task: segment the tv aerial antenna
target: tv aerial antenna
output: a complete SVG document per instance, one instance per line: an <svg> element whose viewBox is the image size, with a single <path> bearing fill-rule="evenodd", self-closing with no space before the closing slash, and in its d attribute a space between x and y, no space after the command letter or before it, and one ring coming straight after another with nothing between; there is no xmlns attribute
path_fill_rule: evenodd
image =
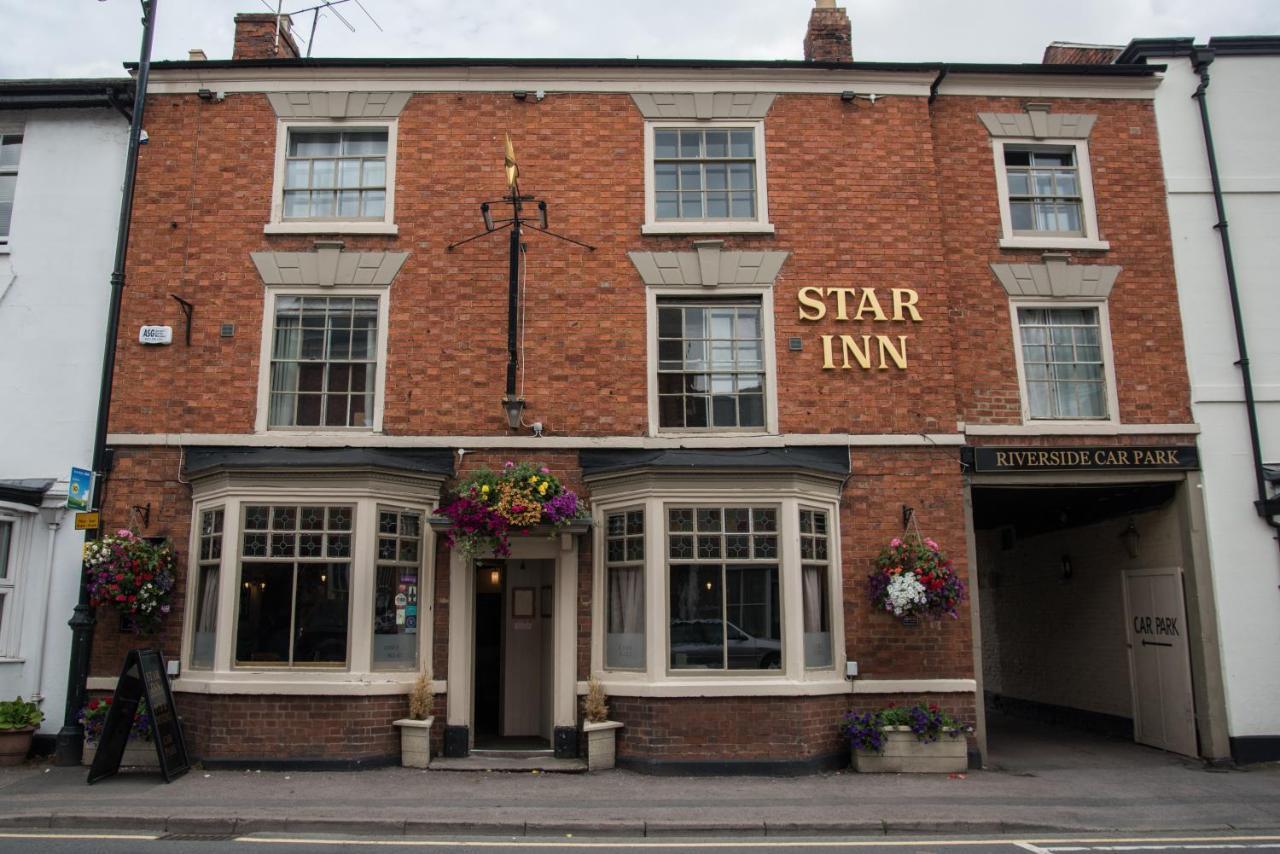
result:
<svg viewBox="0 0 1280 854"><path fill-rule="evenodd" d="M380 32L385 31L360 0L322 0L316 5L287 12L282 11L283 0L278 0L274 8L265 0L260 1L277 16L276 37L276 45L278 49L280 34L280 19L286 15L290 17L312 13L312 18L309 35L306 41L306 49L305 58L310 58L314 42L317 25L322 12L328 11L352 32L356 32L356 27L334 7L353 1L359 9Z"/></svg>

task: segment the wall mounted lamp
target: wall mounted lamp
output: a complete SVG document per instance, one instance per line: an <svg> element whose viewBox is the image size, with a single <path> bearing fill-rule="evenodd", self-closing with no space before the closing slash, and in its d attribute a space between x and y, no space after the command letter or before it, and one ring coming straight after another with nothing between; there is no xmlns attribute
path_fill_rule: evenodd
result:
<svg viewBox="0 0 1280 854"><path fill-rule="evenodd" d="M492 569L490 573L490 581L492 585L496 586L500 584L501 578L500 570L496 569Z"/></svg>
<svg viewBox="0 0 1280 854"><path fill-rule="evenodd" d="M1135 559L1139 556L1141 535L1136 527L1134 520L1130 517L1127 527L1123 530L1119 536L1123 543L1126 551L1128 555L1131 559Z"/></svg>
<svg viewBox="0 0 1280 854"><path fill-rule="evenodd" d="M518 429L521 425L521 415L525 405L524 399L506 395L503 399L503 408L505 412L508 424L511 429Z"/></svg>

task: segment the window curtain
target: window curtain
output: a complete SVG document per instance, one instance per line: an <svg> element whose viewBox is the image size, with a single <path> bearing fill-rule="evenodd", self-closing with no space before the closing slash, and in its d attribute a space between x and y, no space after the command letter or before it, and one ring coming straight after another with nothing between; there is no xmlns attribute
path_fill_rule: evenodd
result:
<svg viewBox="0 0 1280 854"><path fill-rule="evenodd" d="M802 568L802 595L803 623L805 638L805 667L829 667L832 663L832 652L831 635L828 625L826 586L826 577L827 567L818 565L807 565Z"/></svg>
<svg viewBox="0 0 1280 854"><path fill-rule="evenodd" d="M644 666L644 645L643 572L640 567L618 567L609 569L606 644L606 667L638 668Z"/></svg>
<svg viewBox="0 0 1280 854"><path fill-rule="evenodd" d="M271 371L271 391L269 409L269 424L275 426L288 426L294 423L294 406L295 394L298 390L299 362L301 351L301 332L300 317L285 318L277 316Z"/></svg>

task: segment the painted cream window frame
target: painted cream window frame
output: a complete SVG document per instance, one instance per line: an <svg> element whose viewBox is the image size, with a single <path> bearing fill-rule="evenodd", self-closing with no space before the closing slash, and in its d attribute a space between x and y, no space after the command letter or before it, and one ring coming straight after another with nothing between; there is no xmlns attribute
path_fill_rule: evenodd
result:
<svg viewBox="0 0 1280 854"><path fill-rule="evenodd" d="M776 230L769 220L765 139L763 119L672 120L651 119L645 121L643 150L644 166L645 219L640 232L646 235L717 234L772 234ZM757 192L756 217L752 219L690 220L658 220L656 216L655 187L655 132L658 128L679 130L736 129L750 129L754 130L755 160L755 179Z"/></svg>
<svg viewBox="0 0 1280 854"><path fill-rule="evenodd" d="M238 502L235 507L238 537L233 543L235 561L232 586L237 598L243 582L243 564L247 559L241 554L246 505L267 506L269 518L276 507L324 507L326 511L332 507L350 507L352 512L351 547L348 596L346 659L340 664L322 663L310 667L297 665L291 661L278 664L237 662L233 643L238 636L240 610L238 599L231 615L231 640L233 644L230 665L233 671L266 671L272 673L299 673L350 672L354 659L355 603L354 599L357 543L356 534L360 510L356 503L348 501L300 500L282 497L267 500ZM290 620L290 659L296 639L297 597L297 559L295 555ZM270 557L270 536L268 536L268 554L256 557L270 562L283 560ZM226 516L224 511L224 536L227 527ZM218 628L222 626L220 614ZM227 547L224 539L224 553Z"/></svg>
<svg viewBox="0 0 1280 854"><path fill-rule="evenodd" d="M384 564L377 552L379 546L378 539L382 536L377 515L386 512L398 514L415 513L419 514L418 557L416 569L418 582L417 625L417 655L422 656L421 634L432 631L429 626L425 628L421 617L425 611L424 604L429 603L431 593L422 583L427 574L427 555L425 550L427 545L430 514L419 506L407 506L400 502L378 501L373 508L375 515L372 570L373 574L373 588L371 592L376 593L377 573L380 565L388 565L399 571L408 568L408 562L392 561ZM369 671L375 673L412 673L416 675L423 663L419 656L412 666L377 666L373 656L373 613L376 608L376 594L366 604L370 611L370 644ZM396 533L397 545L403 535Z"/></svg>
<svg viewBox="0 0 1280 854"><path fill-rule="evenodd" d="M265 234L361 234L398 235L394 211L397 155L398 118L369 118L347 119L319 118L279 118L277 122L277 133L269 220L263 230ZM289 135L294 130L358 132L385 130L387 134L385 207L382 220L300 219L285 219L283 215L285 176Z"/></svg>
<svg viewBox="0 0 1280 854"><path fill-rule="evenodd" d="M1114 353L1110 329L1107 299L1078 299L1011 298L1008 302L1020 396L1020 410L1023 425L1093 425L1116 426L1120 424ZM1108 411L1106 418L1032 418L1030 411L1030 404L1019 318L1019 309L1073 309L1077 308L1096 309L1098 313L1099 333L1099 344L1102 355L1106 389L1105 398Z"/></svg>
<svg viewBox="0 0 1280 854"><path fill-rule="evenodd" d="M646 380L650 437L706 437L711 436L742 437L778 435L779 425L774 303L773 288L771 284L704 288L697 286L646 286L646 314L647 336ZM761 315L761 339L764 379L764 401L765 423L762 428L692 428L688 427L662 428L660 422L658 383L659 363L658 305L661 300L676 300L692 302L716 300L722 298L759 299Z"/></svg>
<svg viewBox="0 0 1280 854"><path fill-rule="evenodd" d="M619 696L693 696L731 694L770 696L848 693L850 684L844 679L846 649L841 577L839 482L801 473L714 473L642 474L592 483L593 553L593 590L604 590L604 523L608 513L645 506L645 621L646 666L644 671L604 668L605 625L603 596L593 596L591 615L591 672L602 676L610 693ZM669 581L665 513L669 506L775 506L779 508L779 599L784 603L782 665L779 670L741 671L670 670L669 665ZM833 647L831 668L804 667L799 516L800 508L826 511L831 524L829 548Z"/></svg>
<svg viewBox="0 0 1280 854"><path fill-rule="evenodd" d="M22 631L24 604L23 568L28 559L31 539L38 516L35 509L16 504L0 503L0 521L11 524L7 568L8 578L0 582L0 590L4 599L4 610L0 617L0 662L21 661Z"/></svg>
<svg viewBox="0 0 1280 854"><path fill-rule="evenodd" d="M601 630L604 640L601 656L601 667L605 666L607 658L607 644L609 605L607 599L609 594L608 577L610 566L607 556L608 529L607 524L609 515L640 512L642 516L644 558L640 561L642 609L644 615L643 630L645 647L644 652L645 664L640 667L609 667L610 672L646 673L649 663L649 602L648 578L650 573L649 560L649 531L651 524L649 509L643 501L623 506L611 507L600 515L600 523L593 528L596 537L592 547L601 557L601 567L599 588L602 604L600 618L603 624ZM627 567L634 562L624 562Z"/></svg>
<svg viewBox="0 0 1280 854"><path fill-rule="evenodd" d="M1049 139L993 137L991 141L993 154L1001 225L1000 247L1008 249L1054 249L1109 250L1110 244L1099 237L1091 163L1086 139ZM1005 152L1006 147L1017 149L1073 149L1077 169L1081 203L1081 218L1084 234L1079 236L1047 232L1043 235L1018 233L1013 230Z"/></svg>
<svg viewBox="0 0 1280 854"><path fill-rule="evenodd" d="M381 434L383 424L386 384L390 305L390 285L352 287L309 285L272 285L264 286L264 305L258 379L257 407L254 430L255 434L306 436L348 433L361 434ZM270 397L270 382L277 302L279 297L311 297L378 298L378 327L373 414L370 426L299 426L269 427Z"/></svg>
<svg viewBox="0 0 1280 854"><path fill-rule="evenodd" d="M199 484L193 501L186 571L189 580L198 569L199 519L204 510L224 509L223 545L219 576L226 579L218 594L215 651L212 669L190 669L194 638L195 585L186 583L180 659L182 676L175 685L176 690L200 693L255 694L290 693L338 694L405 693L417 678L418 670L374 670L372 659L373 608L357 607L358 602L373 602L376 566L377 507L393 506L422 513L423 520L421 588L430 591L425 600L420 592L419 620L434 620L435 564L425 556L435 554L436 534L426 523L438 502L437 488L399 482L399 477L349 473L293 478L265 472L234 483L218 476L211 485ZM245 504L286 505L349 505L354 507L347 662L343 667L255 667L235 664L234 649L240 585L240 541ZM432 660L432 632L419 632L418 664Z"/></svg>
<svg viewBox="0 0 1280 854"><path fill-rule="evenodd" d="M228 580L226 563L228 547L226 537L229 518L225 502L219 500L205 503L192 511L188 566L185 586L186 590L181 639L182 644L180 658L183 671L189 670L205 675L215 669L217 660L217 644L224 629L221 618L222 588ZM210 667L193 665L196 628L199 617L198 603L202 583L201 568L216 565L213 561L200 560L201 537L203 514L222 510L223 516L222 542L219 558L216 563L219 581L218 601L215 605L215 649ZM237 532L241 531L238 518Z"/></svg>
<svg viewBox="0 0 1280 854"><path fill-rule="evenodd" d="M799 513L803 511L818 512L826 515L827 529L825 536L827 547L826 562L828 603L827 602L829 632L831 636L833 664L835 659L839 638L836 634L836 614L843 610L836 605L841 602L842 590L839 564L837 559L838 547L838 506L834 512L829 505L802 501L798 502L796 523L797 531L797 542L799 537ZM798 558L799 562L800 579L799 594L801 598L800 609L802 638L803 634L803 570L806 563L806 559ZM805 671L818 672L827 672L831 667L809 666L804 659L805 650L801 648L800 653ZM807 565L818 565L818 560L809 560Z"/></svg>
<svg viewBox="0 0 1280 854"><path fill-rule="evenodd" d="M718 500L689 502L665 499L661 505L662 548L661 553L664 597L662 638L664 651L662 664L665 676L671 678L697 677L754 679L773 675L775 671L768 669L732 669L727 666L728 638L726 627L724 653L727 665L722 668L675 668L671 663L670 613L671 567L673 560L669 554L668 511L672 509L690 509L696 512L702 509L726 509L738 507L750 510L771 509L776 511L778 552L775 562L778 568L778 583L780 644L778 672L786 673L797 655L789 642L790 599L800 605L802 598L798 587L802 575L799 560L799 526L798 509L793 507L795 517L790 536L784 533L786 508L782 502L775 500L738 500L730 495ZM795 539L794 555L796 563L797 589L794 596L788 594L787 571L784 561L784 536ZM717 563L721 565L722 599L728 594L723 567L733 561L724 557L707 563ZM722 622L727 626L728 602L723 603ZM695 557L688 562L698 565L702 563L696 556L696 537L694 533ZM803 641L798 658L803 668Z"/></svg>

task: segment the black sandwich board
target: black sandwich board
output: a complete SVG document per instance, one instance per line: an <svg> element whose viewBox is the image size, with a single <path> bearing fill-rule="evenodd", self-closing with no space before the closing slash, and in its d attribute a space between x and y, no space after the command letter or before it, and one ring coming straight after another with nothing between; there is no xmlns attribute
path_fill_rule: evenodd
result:
<svg viewBox="0 0 1280 854"><path fill-rule="evenodd" d="M150 649L134 649L127 654L100 737L97 751L87 778L87 783L92 784L118 773L139 702L145 697L148 706L152 741L156 748L160 769L167 783L189 771L188 755L176 712L163 658L158 651Z"/></svg>

